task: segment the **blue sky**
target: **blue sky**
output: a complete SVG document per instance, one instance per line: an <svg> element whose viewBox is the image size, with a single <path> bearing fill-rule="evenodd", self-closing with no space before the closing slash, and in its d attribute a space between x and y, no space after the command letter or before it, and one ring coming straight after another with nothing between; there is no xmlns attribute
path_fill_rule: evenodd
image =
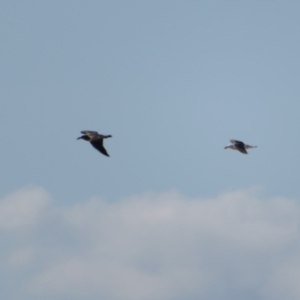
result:
<svg viewBox="0 0 300 300"><path fill-rule="evenodd" d="M167 244L156 251L157 255L149 258L141 248L147 266L140 275L125 271L119 282L103 283L105 279L78 278L69 281L65 290L59 288L53 283L47 265L40 265L39 260L49 259L49 265L54 266L65 258L74 269L65 268L65 278L80 271L81 253L98 252L94 261L103 262L97 245L82 250L79 242L83 231L87 235L103 225L111 227L110 221L75 226L66 216L81 208L77 221L89 219L93 206L104 206L112 216L126 221L129 207L141 212L155 202L154 217L162 211L186 210L186 222L181 223L180 214L173 213L172 223L163 223L175 233L179 223L197 236L199 226L210 228L210 223L194 223L191 229L187 223L193 211L193 201L200 202L194 207L201 209L207 199L211 199L213 205L208 214L224 209L224 199L238 197L242 203L253 200L253 206L232 211L236 223L227 230L242 247L233 251L242 252L245 232L231 233L234 228L242 227L243 216L249 216L253 236L260 231L257 220L269 226L259 243L274 229L274 241L265 247L283 255L278 260L293 265L298 253L286 254L282 232L287 232L292 244L297 238L299 224L294 214L300 210L299 157L299 122L300 24L299 17L300 5L297 1L12 1L2 1L0 5L1 63L1 89L0 132L2 137L1 158L0 215L7 216L7 222L20 219L20 223L0 225L7 246L3 251L4 263L15 251L22 267L7 266L1 273L2 278L11 277L23 287L22 294L31 299L36 292L38 299L75 299L71 292L75 286L110 286L105 292L95 289L88 299L164 299L198 299L204 295L207 299L218 299L217 291L231 299L274 299L274 288L280 280L275 270L289 270L285 264L259 270L260 259L254 262L258 272L267 276L255 285L250 279L245 285L236 283L244 270L236 272L224 267L224 278L230 273L232 279L229 284L219 273L217 281L220 290L195 288L198 278L207 278L202 282L208 282L217 275L205 275L206 267L191 270L189 261L184 267L190 282L173 294L167 287L183 281L171 278L172 266L188 254L186 248L171 260L156 261L172 244ZM161 294L155 294L155 288L147 281L140 294L132 294L130 289L120 295L114 293L124 278L144 280L152 263L164 265L166 271L150 280L163 286ZM113 135L104 144L111 158L101 155L87 143L75 140L85 128ZM229 248L220 239L224 223L220 222L216 236L212 234L211 248L217 244L224 245L224 252L216 253L212 261L220 259L220 265L231 265L234 258L226 254ZM246 155L224 148L231 139L239 139L257 147ZM298 299L300 293L290 282L281 290L292 299ZM107 270L114 269L120 255L128 261L131 251L112 255ZM123 234L130 239L131 229L141 225L134 217L133 227L120 222L120 228L128 228ZM141 226L152 238L158 231L153 223ZM7 299L19 299L18 293L5 285ZM196 256L208 254L203 249L198 253L191 239L191 252ZM116 244L108 239L105 250L110 249ZM18 240L23 228L27 228L24 240ZM81 264L89 272L92 263ZM155 200L167 198L166 206ZM45 254L46 243L53 252ZM46 285L35 283L45 277ZM157 241L149 238L150 249ZM43 236L47 234L51 235L45 244ZM113 228L104 235L116 234ZM204 231L202 237L209 236L211 231ZM139 235L134 235L133 241L139 241ZM139 197L144 205L134 201ZM180 240L170 242L180 246ZM57 218L59 224L51 229ZM74 245L75 257L70 245ZM244 252L241 257L248 259Z"/></svg>

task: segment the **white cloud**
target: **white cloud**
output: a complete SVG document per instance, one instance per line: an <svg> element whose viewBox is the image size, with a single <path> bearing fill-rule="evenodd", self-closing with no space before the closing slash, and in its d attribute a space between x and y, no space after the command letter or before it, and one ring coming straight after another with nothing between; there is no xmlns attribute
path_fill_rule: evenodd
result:
<svg viewBox="0 0 300 300"><path fill-rule="evenodd" d="M228 299L238 299L250 297L258 299L299 299L300 291L297 283L300 279L299 217L300 207L296 201L283 198L263 199L256 190L242 190L225 193L210 199L190 198L173 191L161 194L147 194L124 199L112 204L100 199L93 199L84 203L65 208L49 204L49 197L41 188L21 191L5 198L0 204L0 216L9 211L10 217L2 220L0 230L14 229L13 234L27 226L34 233L17 245L20 249L10 249L5 258L15 268L19 266L24 271L27 265L28 273L21 279L26 289L22 292L33 296L42 297L46 295L55 299L70 297L74 299L118 299L123 300L146 299ZM35 220L29 223L29 215ZM10 222L19 218L20 222ZM15 209L6 209L11 206Z"/></svg>
<svg viewBox="0 0 300 300"><path fill-rule="evenodd" d="M6 197L0 202L0 230L10 230L27 229L37 224L42 215L42 212L46 206L49 200L49 198L45 190L41 188L30 188L21 190Z"/></svg>

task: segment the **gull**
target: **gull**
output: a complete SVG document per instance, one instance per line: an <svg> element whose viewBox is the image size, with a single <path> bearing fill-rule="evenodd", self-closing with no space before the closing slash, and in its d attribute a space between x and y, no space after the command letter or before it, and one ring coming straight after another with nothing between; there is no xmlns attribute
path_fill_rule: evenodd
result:
<svg viewBox="0 0 300 300"><path fill-rule="evenodd" d="M255 148L258 146L252 146L248 145L241 141L235 140L231 140L229 141L233 144L231 144L225 147L224 149L231 148L229 149L237 150L244 154L248 154L246 150L247 149L251 148Z"/></svg>
<svg viewBox="0 0 300 300"><path fill-rule="evenodd" d="M102 154L108 156L109 158L109 155L103 145L103 141L105 138L109 138L113 136L109 135L102 135L95 131L91 131L85 130L80 132L83 134L82 136L77 138L77 140L80 139L82 139L90 142L92 146L102 153Z"/></svg>

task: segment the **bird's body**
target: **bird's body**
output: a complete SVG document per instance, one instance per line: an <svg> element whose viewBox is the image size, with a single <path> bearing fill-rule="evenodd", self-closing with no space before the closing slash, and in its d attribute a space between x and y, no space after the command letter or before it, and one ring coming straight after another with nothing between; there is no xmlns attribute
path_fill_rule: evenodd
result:
<svg viewBox="0 0 300 300"><path fill-rule="evenodd" d="M248 154L246 150L247 149L251 148L255 148L258 146L252 146L248 145L241 141L235 140L231 140L229 141L233 144L231 144L225 147L224 149L231 148L229 149L237 150L244 154Z"/></svg>
<svg viewBox="0 0 300 300"><path fill-rule="evenodd" d="M109 138L113 136L109 135L102 135L95 131L91 131L85 130L80 132L83 134L82 136L77 138L78 139L82 139L90 142L92 146L102 153L104 155L109 156L109 155L103 145L103 141L105 138Z"/></svg>

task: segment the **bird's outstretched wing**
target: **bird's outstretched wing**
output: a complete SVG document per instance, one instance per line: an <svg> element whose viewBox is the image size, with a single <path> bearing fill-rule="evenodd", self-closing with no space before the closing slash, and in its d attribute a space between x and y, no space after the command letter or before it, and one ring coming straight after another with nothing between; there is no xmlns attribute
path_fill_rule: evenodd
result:
<svg viewBox="0 0 300 300"><path fill-rule="evenodd" d="M242 153L247 154L248 154L244 146L244 144L240 145L241 144L235 144L235 148Z"/></svg>
<svg viewBox="0 0 300 300"><path fill-rule="evenodd" d="M241 153L248 154L246 150L244 142L236 140L230 140L230 142L234 144L234 146L236 149L237 150L241 152Z"/></svg>
<svg viewBox="0 0 300 300"><path fill-rule="evenodd" d="M85 134L89 136L97 136L98 134L98 132L94 131L84 130L80 132L83 134Z"/></svg>
<svg viewBox="0 0 300 300"><path fill-rule="evenodd" d="M240 144L244 145L244 143L242 141L234 140L233 139L229 141L234 144Z"/></svg>
<svg viewBox="0 0 300 300"><path fill-rule="evenodd" d="M109 157L109 155L103 145L103 139L96 139L98 140L94 140L90 141L90 142L94 148L95 148L99 151L104 155L105 155Z"/></svg>

